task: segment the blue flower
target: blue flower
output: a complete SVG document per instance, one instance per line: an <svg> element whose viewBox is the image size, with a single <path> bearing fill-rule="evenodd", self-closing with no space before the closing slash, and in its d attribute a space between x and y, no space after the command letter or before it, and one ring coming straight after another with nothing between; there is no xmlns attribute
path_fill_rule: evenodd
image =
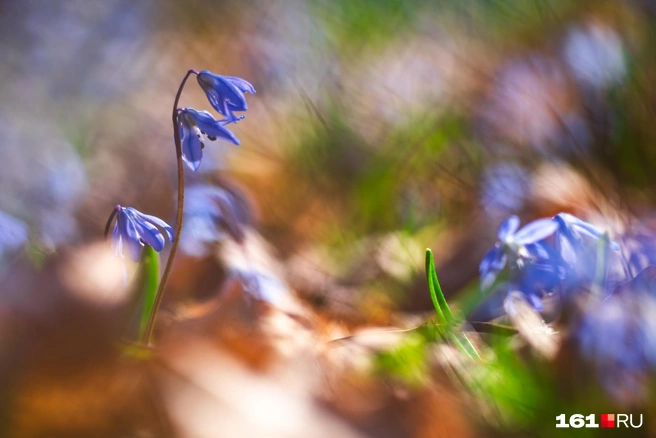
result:
<svg viewBox="0 0 656 438"><path fill-rule="evenodd" d="M178 114L179 132L182 149L182 158L192 170L197 171L201 163L205 139L213 141L219 138L230 141L236 145L241 144L235 135L223 126L229 122L224 120L218 121L208 111L198 111L192 108L180 109Z"/></svg>
<svg viewBox="0 0 656 438"><path fill-rule="evenodd" d="M203 70L196 76L199 84L205 92L212 107L221 114L226 117L228 122L235 122L244 118L244 116L238 117L233 114L234 111L246 111L248 108L244 93L249 92L255 95L255 89L250 83L241 78L230 76L223 76L212 73L207 70Z"/></svg>
<svg viewBox="0 0 656 438"><path fill-rule="evenodd" d="M26 224L10 215L0 211L0 255L7 251L12 251L17 249L27 241L28 237L28 228Z"/></svg>
<svg viewBox="0 0 656 438"><path fill-rule="evenodd" d="M605 234L593 225L567 213L560 213L553 218L558 222L559 227L556 235L555 244L562 260L568 269L566 288L575 290L592 281L596 273L598 253L597 242ZM620 252L620 247L616 242L610 241L608 245L615 253L605 252L607 271L613 278L606 278L613 283L627 280L623 274L620 261L623 256Z"/></svg>
<svg viewBox="0 0 656 438"><path fill-rule="evenodd" d="M141 248L146 244L150 245L155 251L159 252L165 247L165 240L161 230L164 230L168 237L169 242L173 240L173 230L167 223L156 217L144 214L131 207L122 207L117 204L116 209L118 210L116 222L112 234L112 245L117 254L122 255L125 250L129 258L136 262L138 261L141 253Z"/></svg>
<svg viewBox="0 0 656 438"><path fill-rule="evenodd" d="M226 187L219 187L207 184L200 184L189 187L185 201L185 217L184 228L186 237L181 242L181 248L185 253L195 256L202 256L206 254L208 244L221 240L226 233L237 242L241 243L244 238L243 226L251 223L251 212L250 207L243 194L234 188Z"/></svg>
<svg viewBox="0 0 656 438"><path fill-rule="evenodd" d="M495 245L485 256L481 262L479 269L481 276L481 288L486 289L494 283L498 274L506 265L509 257L516 263L518 267L522 267L526 262L539 258L549 258L549 250L540 242L553 234L558 228L558 222L550 218L540 219L532 222L519 229L520 221L517 216L511 216L500 225L497 235L499 240Z"/></svg>

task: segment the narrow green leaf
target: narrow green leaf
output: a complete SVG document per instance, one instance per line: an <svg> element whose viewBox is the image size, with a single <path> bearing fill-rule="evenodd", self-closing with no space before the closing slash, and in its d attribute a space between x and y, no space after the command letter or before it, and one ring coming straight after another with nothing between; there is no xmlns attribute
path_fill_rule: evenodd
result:
<svg viewBox="0 0 656 438"><path fill-rule="evenodd" d="M447 303L438 280L434 263L434 259L432 251L427 248L426 251L426 274L432 301L437 313L440 318L441 322L452 322L454 318Z"/></svg>
<svg viewBox="0 0 656 438"><path fill-rule="evenodd" d="M152 310L159 284L159 276L160 272L159 261L159 255L151 246L145 245L143 249L141 259L139 263L137 282L137 290L139 295L140 303L139 309L141 313L139 327L139 339L142 339Z"/></svg>
<svg viewBox="0 0 656 438"><path fill-rule="evenodd" d="M445 326L445 329L438 329L443 337L448 336L460 350L471 357L481 358L469 339L464 332L459 336L453 333L447 335L446 330L456 321L449 307L438 280L434 262L434 258L431 249L427 248L425 261L427 281L431 298L439 320L439 324Z"/></svg>

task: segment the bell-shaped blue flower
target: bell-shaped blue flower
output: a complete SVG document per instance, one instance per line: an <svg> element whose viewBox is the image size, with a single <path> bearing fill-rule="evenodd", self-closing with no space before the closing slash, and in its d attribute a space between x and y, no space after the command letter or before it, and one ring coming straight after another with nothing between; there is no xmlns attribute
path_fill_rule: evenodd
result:
<svg viewBox="0 0 656 438"><path fill-rule="evenodd" d="M169 242L173 240L173 230L167 223L156 217L144 214L131 207L123 207L117 204L116 208L118 211L115 225L112 234L112 245L117 254L121 255L126 252L128 257L134 261L138 261L140 256L142 247L146 244L151 246L155 251L161 252L165 245L165 240L162 230L167 234Z"/></svg>
<svg viewBox="0 0 656 438"><path fill-rule="evenodd" d="M498 241L492 249L488 252L480 263L479 270L481 277L481 286L484 290L493 284L499 272L505 267L509 257L520 262L526 259L548 257L548 251L540 242L549 237L558 229L558 222L550 218L540 219L532 222L519 229L520 221L518 217L513 215L504 221L500 226L497 233Z"/></svg>
<svg viewBox="0 0 656 438"><path fill-rule="evenodd" d="M179 132L182 150L182 158L192 170L196 171L199 169L206 140L214 141L219 138L232 142L236 145L240 144L239 140L235 137L233 133L223 126L229 122L222 120L216 120L208 111L198 111L192 108L179 109L178 119L179 127Z"/></svg>
<svg viewBox="0 0 656 438"><path fill-rule="evenodd" d="M244 93L249 92L255 95L255 89L250 83L243 79L237 77L217 75L207 70L203 70L197 76L198 83L205 92L212 107L221 114L226 117L227 122L235 122L245 117L244 116L238 117L234 115L234 111L246 111L248 108Z"/></svg>

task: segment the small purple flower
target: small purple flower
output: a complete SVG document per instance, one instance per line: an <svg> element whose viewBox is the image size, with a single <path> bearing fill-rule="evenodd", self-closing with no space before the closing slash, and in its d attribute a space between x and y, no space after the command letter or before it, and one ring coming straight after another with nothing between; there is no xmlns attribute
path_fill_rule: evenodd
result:
<svg viewBox="0 0 656 438"><path fill-rule="evenodd" d="M26 224L10 215L0 211L0 255L7 251L12 251L17 249L23 245L28 239L28 228Z"/></svg>
<svg viewBox="0 0 656 438"><path fill-rule="evenodd" d="M216 120L208 111L198 111L192 108L180 109L178 114L179 132L182 149L182 155L183 159L192 170L197 171L201 163L205 139L213 141L219 138L232 142L236 145L240 144L239 140L227 129L223 126L229 122L225 120Z"/></svg>
<svg viewBox="0 0 656 438"><path fill-rule="evenodd" d="M520 268L528 260L540 257L544 258L548 257L548 251L540 242L553 234L558 228L558 224L554 219L548 218L536 220L519 229L520 221L517 216L511 216L500 225L497 235L499 240L495 245L486 255L481 262L479 269L481 276L481 288L486 289L494 283L499 272L505 267L509 257L516 261Z"/></svg>
<svg viewBox="0 0 656 438"><path fill-rule="evenodd" d="M238 117L233 114L234 111L246 111L248 108L244 93L249 92L253 94L256 92L253 86L245 80L237 77L219 75L212 73L207 70L203 70L196 76L199 84L205 92L212 107L221 114L226 117L227 122L235 122L244 118L244 116Z"/></svg>
<svg viewBox="0 0 656 438"><path fill-rule="evenodd" d="M116 222L112 234L112 245L118 255L122 255L124 250L132 261L138 261L141 253L141 248L146 244L150 245L155 251L159 252L165 247L165 239L161 230L167 234L169 242L173 240L173 230L167 223L156 217L144 214L131 207L122 207L117 204L116 209L118 210Z"/></svg>

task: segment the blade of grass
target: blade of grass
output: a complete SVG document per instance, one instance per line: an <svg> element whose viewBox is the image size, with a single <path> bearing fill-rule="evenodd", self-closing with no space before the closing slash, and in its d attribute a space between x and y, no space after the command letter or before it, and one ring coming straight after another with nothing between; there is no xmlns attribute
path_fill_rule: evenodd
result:
<svg viewBox="0 0 656 438"><path fill-rule="evenodd" d="M441 323L451 322L453 320L453 316L449 308L439 283L435 268L432 250L427 248L425 261L427 282L429 287L429 290L434 307Z"/></svg>
<svg viewBox="0 0 656 438"><path fill-rule="evenodd" d="M443 336L447 336L445 330L449 330L451 325L456 321L449 307L438 280L434 262L434 257L431 249L427 248L425 261L427 281L431 298L439 320L439 325L445 325L446 329L440 330ZM452 333L448 335L461 351L471 357L480 358L480 356L465 333L458 335Z"/></svg>

